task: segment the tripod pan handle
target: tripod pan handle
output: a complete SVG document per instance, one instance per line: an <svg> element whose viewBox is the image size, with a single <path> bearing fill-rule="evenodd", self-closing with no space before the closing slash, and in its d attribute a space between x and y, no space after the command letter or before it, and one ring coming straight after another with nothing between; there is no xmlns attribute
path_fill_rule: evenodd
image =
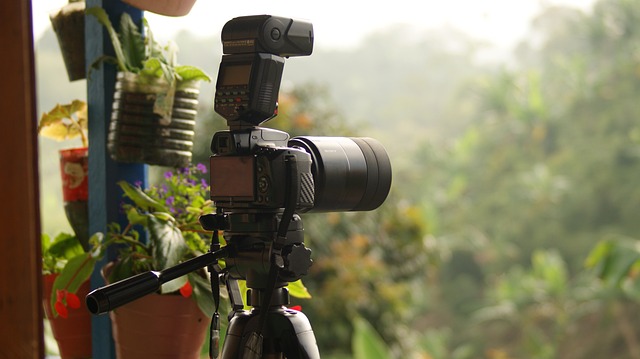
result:
<svg viewBox="0 0 640 359"><path fill-rule="evenodd" d="M86 302L89 311L94 314L103 314L114 309L137 299L141 297L159 290L162 284L159 277L160 273L155 271L149 271L131 277L115 283L94 290L87 295Z"/></svg>

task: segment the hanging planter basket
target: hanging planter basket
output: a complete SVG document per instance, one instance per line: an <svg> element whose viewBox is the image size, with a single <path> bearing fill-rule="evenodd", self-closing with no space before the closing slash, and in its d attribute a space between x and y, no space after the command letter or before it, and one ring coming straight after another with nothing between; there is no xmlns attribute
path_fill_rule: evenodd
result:
<svg viewBox="0 0 640 359"><path fill-rule="evenodd" d="M122 72L118 74L108 138L108 148L112 159L121 162L132 162L171 167L187 167L191 162L199 92L198 81L178 84L169 116L162 116L153 108L157 106L158 96L164 96L170 86L162 77L151 83L140 84L135 73Z"/></svg>
<svg viewBox="0 0 640 359"><path fill-rule="evenodd" d="M50 19L58 40L67 72L70 81L73 81L86 78L85 53L85 38L84 34L85 14L85 1L79 1L65 5L58 11L50 15Z"/></svg>
<svg viewBox="0 0 640 359"><path fill-rule="evenodd" d="M71 359L92 358L91 315L82 299L80 308L69 310L67 318L63 318L59 316L54 316L51 306L50 296L52 292L52 288L57 274L51 274L43 276L43 291L44 295L42 300L46 318L48 319L62 359ZM78 297L83 298L89 293L89 281L87 281L80 286L77 292Z"/></svg>
<svg viewBox="0 0 640 359"><path fill-rule="evenodd" d="M123 0L127 3L142 10L148 11L167 16L183 16L189 13L196 0Z"/></svg>

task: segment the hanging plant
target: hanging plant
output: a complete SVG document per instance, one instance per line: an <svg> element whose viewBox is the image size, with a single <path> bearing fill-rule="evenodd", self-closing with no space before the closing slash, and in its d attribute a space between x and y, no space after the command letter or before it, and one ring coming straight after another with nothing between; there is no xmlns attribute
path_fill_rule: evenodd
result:
<svg viewBox="0 0 640 359"><path fill-rule="evenodd" d="M136 162L173 167L187 167L191 161L199 92L198 85L200 81L211 81L210 77L202 70L197 67L177 64L177 45L170 42L164 47L156 42L147 22L143 19L145 37L127 13L121 16L119 33L115 31L105 11L100 8L89 8L87 13L96 17L108 32L115 51L115 56L103 56L96 61L94 65L107 61L116 65L120 71L117 78L111 121L109 129L108 146L112 159L123 162Z"/></svg>
<svg viewBox="0 0 640 359"><path fill-rule="evenodd" d="M177 60L178 46L170 41L165 47L156 42L147 21L143 18L143 24L145 28L146 37L145 38L128 13L123 13L120 22L120 32L116 31L112 25L106 12L101 8L94 7L86 10L87 14L95 16L100 23L106 28L115 51L115 58L111 56L104 56L97 60L92 66L104 61L116 63L120 71L137 74L135 86L139 89L162 87L162 79L168 85L165 91L159 92L154 104L154 111L165 119L170 120L175 92L181 83L204 81L210 82L211 78L200 68L188 65L178 65Z"/></svg>

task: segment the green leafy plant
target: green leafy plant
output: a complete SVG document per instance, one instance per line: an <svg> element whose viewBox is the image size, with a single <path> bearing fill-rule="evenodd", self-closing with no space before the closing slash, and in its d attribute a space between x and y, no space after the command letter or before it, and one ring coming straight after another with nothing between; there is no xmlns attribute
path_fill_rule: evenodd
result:
<svg viewBox="0 0 640 359"><path fill-rule="evenodd" d="M63 269L68 260L73 257L84 253L82 246L74 235L63 233L58 234L56 237L52 238L47 234L43 233L41 237L42 259L42 268L43 274L59 274Z"/></svg>
<svg viewBox="0 0 640 359"><path fill-rule="evenodd" d="M199 165L167 172L160 183L147 189L142 189L139 184L133 184L123 181L117 183L131 202L122 204L122 210L127 213L128 224L123 228L117 223L109 224L107 234L98 233L90 238L91 250L85 253L75 237L67 234L61 234L52 241L43 234L43 271L47 274L58 273L51 295L51 303L57 315L66 316L66 305L72 306L76 303L75 293L81 284L89 278L97 262L103 258L107 248L114 244L118 245L119 255L107 278L111 283L145 271L164 269L201 254L208 250L208 238L211 234L202 230L198 222L199 216L214 211L208 196L208 184L197 176L206 172L206 166ZM204 270L181 277L166 284L161 289L162 294L179 293L185 297L193 296L204 313L213 313L213 303L209 283ZM148 234L148 240L143 242L141 234L143 230Z"/></svg>
<svg viewBox="0 0 640 359"><path fill-rule="evenodd" d="M62 105L58 104L48 112L43 114L40 119L38 127L38 133L45 137L60 141L76 138L80 137L85 148L88 144L88 138L87 134L88 128L88 123L87 106L86 102L79 100L73 100L71 103Z"/></svg>
<svg viewBox="0 0 640 359"><path fill-rule="evenodd" d="M390 350L384 341L371 325L371 324L361 317L357 316L353 319L354 332L352 342L353 357L356 359L385 359L390 358Z"/></svg>
<svg viewBox="0 0 640 359"><path fill-rule="evenodd" d="M166 84L165 90L158 93L153 111L165 118L170 118L175 93L181 83L212 80L202 69L187 65L178 65L177 60L178 46L171 41L165 47L156 42L146 20L143 19L146 36L144 36L138 27L127 13L123 13L120 20L120 26L119 33L115 30L104 9L97 7L87 8L86 13L93 16L106 28L115 51L115 58L110 56L104 56L95 61L94 66L103 61L115 63L120 71L137 75L136 80L141 86L155 86Z"/></svg>
<svg viewBox="0 0 640 359"><path fill-rule="evenodd" d="M61 233L52 239L48 234L42 234L42 266L44 275L56 275L50 295L51 307L55 316L59 315L66 319L68 312L67 306L74 309L80 308L80 300L75 293L78 289L90 276L97 261L103 257L102 234L97 234L89 239L93 249L86 253L78 240L73 234Z"/></svg>
<svg viewBox="0 0 640 359"><path fill-rule="evenodd" d="M122 204L122 209L126 214L128 222L125 226L115 223L110 224L104 240L108 243L120 243L118 259L108 274L108 281L113 282L124 279L136 274L151 270L162 270L202 254L208 250L211 233L202 230L198 220L200 216L215 211L208 196L208 185L205 180L198 177L206 172L206 166L198 165L166 172L160 183L147 189L141 188L140 184L133 184L123 181L117 183L124 190L124 195L131 202ZM209 281L205 269L189 274L164 284L161 289L162 294L180 293L183 297L193 297L203 312L210 316L214 308ZM147 241L142 240L142 229L147 235Z"/></svg>
<svg viewBox="0 0 640 359"><path fill-rule="evenodd" d="M640 283L637 279L640 268L640 243L637 239L620 236L611 236L611 237L600 241L594 247L585 261L585 266L593 271L594 274L601 280L605 287L612 291L618 291L627 296L637 300L640 296Z"/></svg>

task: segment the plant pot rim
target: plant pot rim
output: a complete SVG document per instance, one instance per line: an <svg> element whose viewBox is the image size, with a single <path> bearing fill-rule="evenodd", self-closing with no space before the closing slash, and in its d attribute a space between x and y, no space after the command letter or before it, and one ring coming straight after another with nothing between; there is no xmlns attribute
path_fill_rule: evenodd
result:
<svg viewBox="0 0 640 359"><path fill-rule="evenodd" d="M73 152L77 151L88 150L88 146L81 146L77 147L73 147L60 149L59 150L60 153L65 152Z"/></svg>
<svg viewBox="0 0 640 359"><path fill-rule="evenodd" d="M50 18L53 18L57 16L64 15L65 15L72 12L79 11L84 11L86 7L86 5L85 1L77 1L75 2L70 2L62 6L58 9L54 11L49 14Z"/></svg>
<svg viewBox="0 0 640 359"><path fill-rule="evenodd" d="M187 15L193 6L196 0L155 0L151 1L147 0L124 0L124 2L143 10L166 16L170 16L177 17Z"/></svg>
<svg viewBox="0 0 640 359"><path fill-rule="evenodd" d="M141 76L140 74L127 71L121 71L117 73L117 79L121 90L125 92L159 93L162 93L168 91L169 84L166 79L163 77ZM185 90L198 91L201 80L194 80L192 81L179 81L176 85L176 90L181 91Z"/></svg>

